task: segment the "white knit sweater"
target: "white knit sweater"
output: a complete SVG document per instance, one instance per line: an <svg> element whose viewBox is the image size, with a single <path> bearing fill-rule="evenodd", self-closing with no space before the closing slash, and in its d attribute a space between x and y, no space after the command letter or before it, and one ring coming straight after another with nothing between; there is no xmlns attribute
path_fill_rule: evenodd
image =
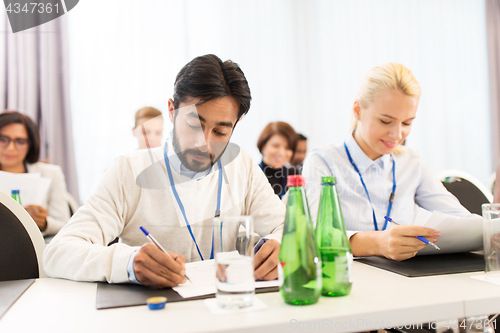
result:
<svg viewBox="0 0 500 333"><path fill-rule="evenodd" d="M138 227L143 225L167 250L184 255L187 262L201 260L186 225L184 219L171 189L163 157L163 147L151 149L152 156L144 149L118 158L106 172L98 187L66 225L47 246L44 253L44 268L47 276L83 281L107 281L111 283L128 282L127 265L131 254L148 241ZM255 232L263 236L281 241L285 211L285 206L274 193L264 174L247 152L228 148L221 159L224 173L221 206L221 217L230 216L251 215L254 220ZM216 164L207 176L197 181L184 177L171 168L177 191L182 201L195 238L205 259L210 257L212 242L212 219L215 213L219 171ZM228 240L237 238L238 226L226 224L223 229L223 238ZM120 237L120 242L111 246L106 246L116 237Z"/></svg>

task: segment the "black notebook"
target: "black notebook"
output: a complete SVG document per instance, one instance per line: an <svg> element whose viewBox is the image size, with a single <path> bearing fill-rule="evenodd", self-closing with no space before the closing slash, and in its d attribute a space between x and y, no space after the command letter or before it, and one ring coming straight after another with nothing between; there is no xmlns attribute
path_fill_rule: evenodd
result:
<svg viewBox="0 0 500 333"><path fill-rule="evenodd" d="M409 277L416 277L471 272L484 271L485 266L483 253L472 253L457 253L417 256L400 262L381 257L368 257L357 259L357 261L366 264L402 275Z"/></svg>
<svg viewBox="0 0 500 333"><path fill-rule="evenodd" d="M156 289L136 284L118 284L98 283L97 289L96 306L98 310L103 309L115 308L133 306L146 305L147 298L159 296L167 297L167 303L174 302L197 300L209 298L215 298L214 294L205 295L196 297L183 298L171 288L161 289ZM279 287L269 287L267 288L259 288L254 291L257 293L275 292L279 290Z"/></svg>

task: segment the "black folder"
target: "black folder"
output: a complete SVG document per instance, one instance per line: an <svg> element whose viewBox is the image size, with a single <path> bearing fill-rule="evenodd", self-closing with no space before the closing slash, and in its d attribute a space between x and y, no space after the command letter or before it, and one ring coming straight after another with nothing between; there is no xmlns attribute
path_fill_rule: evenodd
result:
<svg viewBox="0 0 500 333"><path fill-rule="evenodd" d="M36 280L32 279L27 279L23 280L4 281L0 282L0 319L7 311L17 300L33 283Z"/></svg>
<svg viewBox="0 0 500 333"><path fill-rule="evenodd" d="M161 289L150 288L142 285L134 284L118 284L98 283L97 289L96 306L98 310L131 306L146 305L147 298L159 296L167 297L167 303L174 302L197 300L209 298L215 298L214 294L200 296L187 298L183 298L171 288ZM254 291L257 293L276 292L280 289L277 287L269 287L267 288L258 288Z"/></svg>
<svg viewBox="0 0 500 333"><path fill-rule="evenodd" d="M484 271L485 267L484 257L482 253L458 253L417 256L403 261L396 261L381 257L367 257L356 259L359 262L396 273L408 277L417 277L448 274Z"/></svg>

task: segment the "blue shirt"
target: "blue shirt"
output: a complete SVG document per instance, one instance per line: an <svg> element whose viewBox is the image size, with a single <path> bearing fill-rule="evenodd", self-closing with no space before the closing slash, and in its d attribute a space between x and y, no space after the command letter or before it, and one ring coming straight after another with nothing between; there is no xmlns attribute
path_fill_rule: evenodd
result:
<svg viewBox="0 0 500 333"><path fill-rule="evenodd" d="M321 187L321 176L335 176L344 221L349 237L359 231L375 231L371 206L358 174L350 162L348 158L343 144L336 146L330 145L314 149L305 160L302 174L306 181L306 191L312 219L316 223ZM451 193L449 193L432 171L422 160L419 153L412 149L402 147L402 152L392 154L395 161L395 176L397 186L390 217L400 224L412 226L417 208L421 207L429 211L439 211L450 215L462 216L470 214ZM358 145L351 134L345 141L353 160L360 172L366 185L374 209L379 230L383 229L393 183L392 174L392 163L390 155L384 155L374 161L369 158Z"/></svg>

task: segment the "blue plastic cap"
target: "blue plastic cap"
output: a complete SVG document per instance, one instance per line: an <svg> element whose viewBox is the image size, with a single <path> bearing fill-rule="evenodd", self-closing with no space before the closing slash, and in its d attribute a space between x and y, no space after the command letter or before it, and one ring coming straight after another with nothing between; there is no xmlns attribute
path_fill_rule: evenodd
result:
<svg viewBox="0 0 500 333"><path fill-rule="evenodd" d="M149 232L142 226L140 226L141 231L147 236L149 235Z"/></svg>
<svg viewBox="0 0 500 333"><path fill-rule="evenodd" d="M17 194L19 194L19 190L12 190L11 193L12 195Z"/></svg>
<svg viewBox="0 0 500 333"><path fill-rule="evenodd" d="M162 309L165 307L167 300L167 298L165 297L152 297L154 298L150 298L147 300L147 304L150 310L157 310Z"/></svg>

